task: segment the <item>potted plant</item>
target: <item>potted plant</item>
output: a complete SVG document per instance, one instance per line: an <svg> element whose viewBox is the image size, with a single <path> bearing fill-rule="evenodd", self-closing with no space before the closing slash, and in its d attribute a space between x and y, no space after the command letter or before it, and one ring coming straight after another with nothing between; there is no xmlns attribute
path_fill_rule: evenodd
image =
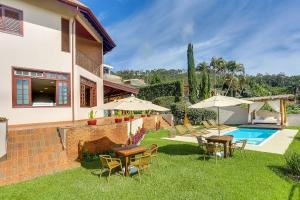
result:
<svg viewBox="0 0 300 200"><path fill-rule="evenodd" d="M144 111L143 111L141 115L141 117L146 117L146 115Z"/></svg>
<svg viewBox="0 0 300 200"><path fill-rule="evenodd" d="M8 120L6 118L2 117L0 117L0 158L4 158L6 156L7 152L7 134L8 128L7 130L8 125L7 127L7 122Z"/></svg>
<svg viewBox="0 0 300 200"><path fill-rule="evenodd" d="M134 112L131 112L130 115L130 119L134 119Z"/></svg>
<svg viewBox="0 0 300 200"><path fill-rule="evenodd" d="M151 112L150 109L147 113L147 117L150 117L151 116Z"/></svg>
<svg viewBox="0 0 300 200"><path fill-rule="evenodd" d="M117 116L115 119L115 123L121 123L122 121L122 111L120 110L116 112L116 116Z"/></svg>
<svg viewBox="0 0 300 200"><path fill-rule="evenodd" d="M130 116L129 112L126 112L124 119L124 121L129 121L130 120Z"/></svg>
<svg viewBox="0 0 300 200"><path fill-rule="evenodd" d="M89 116L88 125L96 125L97 124L97 120L95 118L97 112L96 112L92 110L89 112Z"/></svg>

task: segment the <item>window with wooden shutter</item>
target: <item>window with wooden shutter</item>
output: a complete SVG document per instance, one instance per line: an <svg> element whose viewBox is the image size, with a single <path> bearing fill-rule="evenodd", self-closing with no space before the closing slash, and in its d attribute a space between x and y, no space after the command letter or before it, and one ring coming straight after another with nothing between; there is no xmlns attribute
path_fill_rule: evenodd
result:
<svg viewBox="0 0 300 200"><path fill-rule="evenodd" d="M61 21L61 39L62 51L66 52L70 52L70 37L69 30L70 32L69 27L69 20L67 19L62 18Z"/></svg>
<svg viewBox="0 0 300 200"><path fill-rule="evenodd" d="M80 79L80 106L83 107L93 107L97 106L97 90L96 83L92 81L82 77Z"/></svg>
<svg viewBox="0 0 300 200"><path fill-rule="evenodd" d="M0 5L0 31L13 34L19 35L23 35L23 12L20 10L19 10L9 7L2 5Z"/></svg>

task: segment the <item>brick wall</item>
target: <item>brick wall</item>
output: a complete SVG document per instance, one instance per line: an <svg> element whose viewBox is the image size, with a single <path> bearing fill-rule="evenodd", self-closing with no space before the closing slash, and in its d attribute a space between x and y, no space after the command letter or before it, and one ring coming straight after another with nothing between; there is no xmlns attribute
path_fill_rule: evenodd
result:
<svg viewBox="0 0 300 200"><path fill-rule="evenodd" d="M67 131L66 140L66 150L68 158L75 161L78 157L78 145L80 141L84 142L88 142L97 141L98 145L94 147L96 152L104 152L110 149L113 144L126 144L127 140L128 140L127 127L126 123L122 123L118 124L114 124L99 126L84 126L80 127L72 128Z"/></svg>

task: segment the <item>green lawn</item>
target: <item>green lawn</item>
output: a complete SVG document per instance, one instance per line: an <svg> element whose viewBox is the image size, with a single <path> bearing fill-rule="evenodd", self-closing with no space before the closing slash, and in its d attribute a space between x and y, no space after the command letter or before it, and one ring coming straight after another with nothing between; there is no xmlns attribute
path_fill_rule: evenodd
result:
<svg viewBox="0 0 300 200"><path fill-rule="evenodd" d="M151 166L152 178L149 173L142 174L142 183L139 183L137 176L130 178L126 178L116 175L112 176L109 185L104 177L100 179L91 173L99 168L97 162L84 163L82 167L75 169L66 171L49 176L41 177L34 180L13 185L0 187L0 199L20 199L24 200L28 199L89 199L162 199L226 199L230 200L237 199L265 200L286 199L299 199L300 195L300 185L285 177L282 171L284 163L284 158L280 155L250 151L246 152L246 158L242 158L239 154L235 154L232 158L221 160L216 165L213 159L207 161L203 161L198 154L198 150L197 145L186 143L173 142L159 139L167 134L166 130L147 135L144 141L145 145L156 143L160 146L158 158L159 166L155 164ZM300 151L300 131L297 136L289 148L289 151L293 150Z"/></svg>

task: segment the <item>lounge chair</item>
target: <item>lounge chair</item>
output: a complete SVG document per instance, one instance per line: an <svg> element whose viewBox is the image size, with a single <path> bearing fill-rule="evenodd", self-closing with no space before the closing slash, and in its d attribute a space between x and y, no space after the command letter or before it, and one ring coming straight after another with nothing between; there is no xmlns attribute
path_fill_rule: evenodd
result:
<svg viewBox="0 0 300 200"><path fill-rule="evenodd" d="M108 171L108 177L107 181L109 182L109 180L112 170L118 168L122 171L123 177L124 175L124 173L122 167L122 163L120 159L118 158L113 158L109 155L102 155L98 156L100 157L101 166L100 173L100 179L102 175L105 171Z"/></svg>
<svg viewBox="0 0 300 200"><path fill-rule="evenodd" d="M214 126L210 124L206 121L202 121L203 124L206 129L218 129L218 127L221 131L222 130L227 128L220 126Z"/></svg>
<svg viewBox="0 0 300 200"><path fill-rule="evenodd" d="M130 159L130 165L136 167L139 177L141 183L140 171L147 169L150 167L151 160L151 156L150 154L146 154L141 156L136 156Z"/></svg>
<svg viewBox="0 0 300 200"><path fill-rule="evenodd" d="M202 129L204 130L198 130L194 128L191 124L187 124L186 127L189 133L192 135L198 137L196 136L201 136L207 134L211 133L210 132L206 130Z"/></svg>
<svg viewBox="0 0 300 200"><path fill-rule="evenodd" d="M206 129L214 129L217 128L211 125L206 121L202 121L202 123Z"/></svg>
<svg viewBox="0 0 300 200"><path fill-rule="evenodd" d="M245 154L245 147L247 143L247 139L242 139L244 140L239 140L232 144L231 148L233 152L235 151L239 151L242 155L243 157Z"/></svg>
<svg viewBox="0 0 300 200"><path fill-rule="evenodd" d="M186 129L187 128L182 125L176 125L175 128L178 134L179 132L179 135L183 135L188 134L188 130Z"/></svg>
<svg viewBox="0 0 300 200"><path fill-rule="evenodd" d="M217 127L219 126L224 129L229 128L231 127L223 124L218 125L215 120L208 120L208 124L209 122L212 126Z"/></svg>

